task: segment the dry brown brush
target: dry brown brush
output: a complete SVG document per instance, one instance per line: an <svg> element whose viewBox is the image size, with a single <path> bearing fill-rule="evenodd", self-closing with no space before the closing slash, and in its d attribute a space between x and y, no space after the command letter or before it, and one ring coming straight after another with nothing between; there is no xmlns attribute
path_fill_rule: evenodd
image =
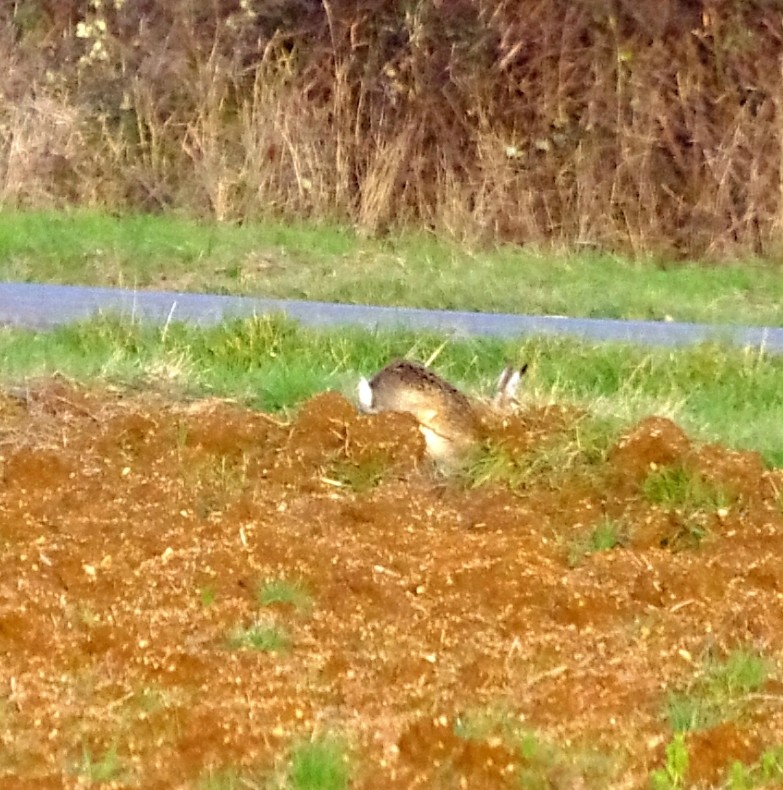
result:
<svg viewBox="0 0 783 790"><path fill-rule="evenodd" d="M775 258L783 251L783 77L783 0L319 0L15 0L0 11L0 200L7 206L78 204L148 212L172 208L224 219L247 219L268 215L327 218L353 222L369 233L412 222L473 240L589 245L638 253L719 257L752 254Z"/></svg>

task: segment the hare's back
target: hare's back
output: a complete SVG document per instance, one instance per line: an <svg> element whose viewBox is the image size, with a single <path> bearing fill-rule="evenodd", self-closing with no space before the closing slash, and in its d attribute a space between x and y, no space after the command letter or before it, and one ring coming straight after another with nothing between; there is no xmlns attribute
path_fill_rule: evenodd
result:
<svg viewBox="0 0 783 790"><path fill-rule="evenodd" d="M380 411L402 411L411 413L420 418L424 415L430 415L429 422L433 419L454 424L472 425L474 418L472 406L466 396L446 381L421 365L404 360L399 360L389 364L375 375L370 382L373 394L373 406Z"/></svg>

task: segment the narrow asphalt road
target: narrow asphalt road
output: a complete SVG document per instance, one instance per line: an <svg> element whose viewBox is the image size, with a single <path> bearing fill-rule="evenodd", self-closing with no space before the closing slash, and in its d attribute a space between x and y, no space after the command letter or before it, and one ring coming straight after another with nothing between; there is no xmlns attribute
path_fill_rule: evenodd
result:
<svg viewBox="0 0 783 790"><path fill-rule="evenodd" d="M709 325L690 323L595 319L401 308L172 292L130 291L121 289L0 282L0 325L34 329L44 329L87 318L97 313L107 313L150 322L162 323L171 320L210 325L229 318L258 314L281 313L312 327L351 325L369 328L403 328L435 331L464 336L490 336L508 338L536 335L563 335L599 341L614 341L653 345L678 346L711 340L783 354L783 328Z"/></svg>

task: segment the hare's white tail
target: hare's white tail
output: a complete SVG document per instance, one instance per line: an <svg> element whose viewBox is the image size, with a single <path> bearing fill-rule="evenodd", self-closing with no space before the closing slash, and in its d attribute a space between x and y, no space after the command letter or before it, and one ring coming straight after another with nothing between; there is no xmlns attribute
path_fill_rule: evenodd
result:
<svg viewBox="0 0 783 790"><path fill-rule="evenodd" d="M361 377L358 384L358 400L361 410L365 412L370 412L373 410L374 402L373 391L369 381L365 378Z"/></svg>

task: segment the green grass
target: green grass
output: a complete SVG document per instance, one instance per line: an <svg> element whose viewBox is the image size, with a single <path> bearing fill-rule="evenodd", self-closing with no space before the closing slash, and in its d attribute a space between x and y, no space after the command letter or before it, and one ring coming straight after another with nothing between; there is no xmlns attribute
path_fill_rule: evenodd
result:
<svg viewBox="0 0 783 790"><path fill-rule="evenodd" d="M382 458L371 458L360 462L338 459L331 463L328 469L328 478L338 484L349 488L357 493L363 493L371 490L381 483L389 466L388 462Z"/></svg>
<svg viewBox="0 0 783 790"><path fill-rule="evenodd" d="M729 769L728 774L727 786L728 790L750 790L754 788L767 788L780 787L783 780L783 748L779 747L765 750L757 762L752 765L746 765L738 761L733 762Z"/></svg>
<svg viewBox="0 0 783 790"><path fill-rule="evenodd" d="M230 396L268 412L291 407L325 388L338 389L354 400L357 376L373 372L395 356L405 355L425 360L443 344L443 337L434 333L376 332L354 329L313 332L276 316L230 322L209 329L172 324L166 330L103 318L41 333L0 328L0 376L8 382L59 372L78 381L99 380L164 389L179 394ZM717 440L735 448L759 450L770 464L783 466L783 358L711 345L679 350L641 348L616 344L591 345L573 340L538 338L519 342L488 339L450 340L433 365L451 381L472 391L489 392L506 359L531 362L531 369L521 395L523 403L569 403L584 407L592 414L563 450L587 459L602 453L602 437L608 436L606 425L623 426L652 413L671 417L698 439Z"/></svg>
<svg viewBox="0 0 783 790"><path fill-rule="evenodd" d="M663 768L655 770L650 777L650 790L675 790L684 786L689 764L689 757L684 735L678 731L667 745L665 750L666 760Z"/></svg>
<svg viewBox="0 0 783 790"><path fill-rule="evenodd" d="M207 585L198 590L199 599L203 607L207 608L215 602L216 598L216 592L213 586Z"/></svg>
<svg viewBox="0 0 783 790"><path fill-rule="evenodd" d="M651 503L673 508L682 508L690 511L707 510L715 510L729 505L731 500L726 492L701 478L697 473L680 465L662 467L651 472L644 481L642 488L644 495Z"/></svg>
<svg viewBox="0 0 783 790"><path fill-rule="evenodd" d="M454 733L463 740L482 741L497 739L516 755L519 762L518 769L515 773L519 787L534 790L556 787L607 787L620 771L622 758L619 754L609 754L590 748L583 748L572 743L567 746L561 746L551 741L537 731L521 726L518 719L503 705L468 710L455 721Z"/></svg>
<svg viewBox="0 0 783 790"><path fill-rule="evenodd" d="M714 712L710 701L700 695L686 693L684 694L672 694L667 701L667 719L671 728L677 733L705 728L718 723L714 716Z"/></svg>
<svg viewBox="0 0 783 790"><path fill-rule="evenodd" d="M766 788L779 787L783 776L783 748L773 747L765 750L755 764L747 765L739 761L734 761L727 765L725 773L725 782L720 785L728 790L752 790L756 788ZM650 790L675 790L686 787L687 776L690 759L684 732L677 732L666 746L664 767L652 771L649 784Z"/></svg>
<svg viewBox="0 0 783 790"><path fill-rule="evenodd" d="M723 661L708 660L701 673L686 690L670 695L667 704L667 718L674 733L706 728L737 717L747 708L748 696L761 690L769 677L769 663L754 652L738 649L729 654Z"/></svg>
<svg viewBox="0 0 783 790"><path fill-rule="evenodd" d="M609 551L624 544L627 537L624 526L616 521L604 516L596 525L588 535L572 542L568 555L568 565L574 568L581 563L587 555L598 552Z"/></svg>
<svg viewBox="0 0 783 790"><path fill-rule="evenodd" d="M284 652L290 648L290 639L286 633L281 627L258 623L246 628L240 626L232 630L228 635L226 642L229 649L238 650L242 649L263 652Z"/></svg>
<svg viewBox="0 0 783 790"><path fill-rule="evenodd" d="M609 519L602 519L589 535L587 547L589 552L598 552L610 550L622 544L622 529L617 523Z"/></svg>
<svg viewBox="0 0 783 790"><path fill-rule="evenodd" d="M271 606L277 604L289 605L298 611L308 610L312 605L312 598L303 583L298 581L291 581L281 578L266 580L258 589L258 601L263 606Z"/></svg>
<svg viewBox="0 0 783 790"><path fill-rule="evenodd" d="M84 744L80 760L77 767L78 774L89 784L100 784L112 782L124 782L128 780L127 772L118 754L117 746L113 742L101 755L97 756Z"/></svg>
<svg viewBox="0 0 783 790"><path fill-rule="evenodd" d="M522 454L501 443L489 443L470 459L462 472L465 482L472 487L478 487L490 481L503 483L513 489L522 489L533 481L539 484L544 482L553 487L562 483L564 477L578 467L582 469L602 461L617 436L619 429L618 420L604 416L583 415L573 420L562 433L557 433L539 445Z"/></svg>
<svg viewBox="0 0 783 790"><path fill-rule="evenodd" d="M676 551L699 548L711 535L708 523L708 515L732 504L732 498L722 487L704 479L699 473L680 464L674 464L652 470L645 479L641 490L647 500L668 510L670 514L674 515L680 526L661 543Z"/></svg>
<svg viewBox="0 0 783 790"><path fill-rule="evenodd" d="M294 747L291 756L289 774L286 787L292 790L343 790L348 787L350 778L350 767L345 746L340 741L333 738L322 738L311 741L303 742Z"/></svg>
<svg viewBox="0 0 783 790"><path fill-rule="evenodd" d="M116 217L88 212L0 212L0 279L185 290L348 302L538 314L783 325L783 278L778 267L757 262L716 266L679 263L670 267L653 260L632 262L605 253L540 251L532 248L505 247L473 252L422 233L376 240L361 239L344 227L266 222L239 226L201 222L173 215Z"/></svg>
<svg viewBox="0 0 783 790"><path fill-rule="evenodd" d="M668 695L666 715L674 735L666 749L665 765L650 775L650 787L654 790L672 790L685 787L689 760L686 739L686 732L713 727L723 722L735 720L752 713L753 699L752 695L762 691L770 675L771 664L752 650L736 649L721 660L708 658L685 690ZM726 782L719 786L740 790L752 788L778 786L783 776L783 750L777 747L767 749L754 765L745 765L737 761L726 764Z"/></svg>
<svg viewBox="0 0 783 790"><path fill-rule="evenodd" d="M755 653L742 650L736 650L730 654L724 662L718 662L709 668L707 675L708 686L714 695L730 698L741 696L760 690L766 682L769 672L769 663Z"/></svg>
<svg viewBox="0 0 783 790"><path fill-rule="evenodd" d="M229 766L218 769L212 769L203 774L196 783L196 790L345 790L349 785L351 774L348 745L339 737L332 735L324 735L312 739L295 743L277 770L272 771L240 769Z"/></svg>

